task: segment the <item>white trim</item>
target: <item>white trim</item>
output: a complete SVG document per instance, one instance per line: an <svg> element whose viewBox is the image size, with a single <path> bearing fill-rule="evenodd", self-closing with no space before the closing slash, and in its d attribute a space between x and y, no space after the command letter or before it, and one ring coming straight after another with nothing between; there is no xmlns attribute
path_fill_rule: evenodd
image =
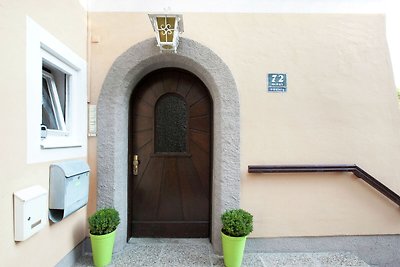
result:
<svg viewBox="0 0 400 267"><path fill-rule="evenodd" d="M87 106L86 108L87 100L87 66L86 62L29 17L26 17L26 77L27 99L26 107L27 109L27 162L32 163L82 157L87 157ZM42 60L51 65L54 64L57 68L62 70L70 76L69 83L70 89L68 101L70 106L67 110L67 125L68 135L51 135L41 141L40 126L42 117L41 112L42 90Z"/></svg>
<svg viewBox="0 0 400 267"><path fill-rule="evenodd" d="M42 143L41 146L42 149L49 149L66 148L78 148L82 147L82 144L78 143L59 142L56 141L53 143L48 142L46 143Z"/></svg>
<svg viewBox="0 0 400 267"><path fill-rule="evenodd" d="M349 1L343 0L254 0L233 0L204 1L200 2L196 0L161 0L143 1L121 0L86 0L86 4L81 4L87 8L89 12L143 12L148 13L169 11L181 13L184 12L202 12L225 13L384 13L386 5L395 0L353 0Z"/></svg>

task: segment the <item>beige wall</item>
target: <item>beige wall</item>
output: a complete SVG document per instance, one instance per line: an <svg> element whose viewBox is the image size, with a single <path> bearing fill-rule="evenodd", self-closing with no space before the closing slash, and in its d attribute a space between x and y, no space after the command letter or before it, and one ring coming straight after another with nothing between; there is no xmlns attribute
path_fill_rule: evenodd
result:
<svg viewBox="0 0 400 267"><path fill-rule="evenodd" d="M0 32L1 38L0 61L0 89L1 93L0 106L1 121L0 156L0 216L1 220L0 235L0 249L2 257L2 266L53 266L82 240L86 234L86 208L82 209L61 222L53 225L47 224L44 229L26 241L15 243L14 238L13 215L13 192L34 185L40 185L48 190L48 185L49 176L48 169L51 162L36 164L27 164L26 139L26 112L26 16L30 17L86 61L86 53L87 13L83 10L78 1L63 0L59 1L42 0L38 1L10 1L0 0Z"/></svg>
<svg viewBox="0 0 400 267"><path fill-rule="evenodd" d="M199 42L213 50L230 68L238 86L241 108L241 206L255 214L255 230L252 236L297 236L400 233L400 216L398 208L354 176L345 174L311 174L247 175L247 164L317 164L356 163L400 194L400 172L397 168L400 157L400 119L384 31L384 18L379 15L283 15L261 14L184 14L185 32L183 36ZM26 15L30 17L79 55L86 60L86 14L77 1L8 1L0 0L1 61L0 66L1 113L2 131L0 161L0 210L2 225L0 232L0 249L6 266L53 266L85 237L86 231L86 208L57 224L50 225L27 241L16 243L13 236L13 192L35 184L48 188L48 168L50 163L26 164L26 88L25 57ZM103 80L113 61L130 46L154 36L146 14L126 13L91 13L90 63L91 103L96 104ZM283 94L266 93L266 73L283 72L288 74L288 92ZM94 178L96 170L96 138L90 138L88 158ZM90 212L94 211L96 183L93 179L91 186Z"/></svg>
<svg viewBox="0 0 400 267"><path fill-rule="evenodd" d="M400 118L386 41L383 15L214 14L184 14L185 37L199 42L213 50L230 68L236 81L240 95L241 131L241 206L254 214L255 220L254 236L302 236L383 234L400 233L400 214L396 206L351 174L247 174L247 166L253 164L358 164L400 195L400 172L398 165L400 158ZM105 75L116 58L131 46L153 35L150 23L146 14L124 13L90 13L91 33L91 102L96 104ZM288 93L266 93L266 74L281 71L288 74ZM89 150L91 167L95 165L95 139L91 139Z"/></svg>

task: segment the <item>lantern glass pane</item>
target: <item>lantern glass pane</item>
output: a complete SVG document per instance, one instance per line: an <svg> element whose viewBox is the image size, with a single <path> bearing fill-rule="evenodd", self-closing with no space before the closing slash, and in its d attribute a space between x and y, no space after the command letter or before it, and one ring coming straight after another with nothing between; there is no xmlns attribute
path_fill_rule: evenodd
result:
<svg viewBox="0 0 400 267"><path fill-rule="evenodd" d="M170 45L162 45L162 48L166 50L170 50L174 49L174 46Z"/></svg>
<svg viewBox="0 0 400 267"><path fill-rule="evenodd" d="M164 31L165 30L160 30L159 33L160 42L166 42L167 40L167 36Z"/></svg>
<svg viewBox="0 0 400 267"><path fill-rule="evenodd" d="M157 25L160 42L173 42L174 36L173 37L174 34L176 18L174 17L158 17L156 18L157 22Z"/></svg>
<svg viewBox="0 0 400 267"><path fill-rule="evenodd" d="M173 42L173 40L174 30L170 31L169 31L166 36L167 36L167 42Z"/></svg>
<svg viewBox="0 0 400 267"><path fill-rule="evenodd" d="M156 17L157 22L157 26L159 30L164 28L165 26L165 22L166 18L164 17Z"/></svg>
<svg viewBox="0 0 400 267"><path fill-rule="evenodd" d="M174 29L175 27L175 19L177 18L173 17L167 17L166 20L167 27L170 29Z"/></svg>
<svg viewBox="0 0 400 267"><path fill-rule="evenodd" d="M175 25L176 17L168 17L166 18L167 24L167 28L169 29L167 33L167 42L173 42L174 37Z"/></svg>

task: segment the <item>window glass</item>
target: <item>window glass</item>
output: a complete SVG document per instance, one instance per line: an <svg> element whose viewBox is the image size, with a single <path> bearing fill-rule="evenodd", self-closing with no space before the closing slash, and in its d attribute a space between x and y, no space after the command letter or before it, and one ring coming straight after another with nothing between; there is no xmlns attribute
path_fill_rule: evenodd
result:
<svg viewBox="0 0 400 267"><path fill-rule="evenodd" d="M66 114L66 98L67 93L66 80L66 75L57 69L48 67L43 64L42 71L42 125L40 126L44 126L49 130L67 131L65 116Z"/></svg>
<svg viewBox="0 0 400 267"><path fill-rule="evenodd" d="M158 101L156 105L155 140L156 138L155 147L155 152L186 152L187 142L187 109L185 101L180 96L172 94L168 94L161 97Z"/></svg>
<svg viewBox="0 0 400 267"><path fill-rule="evenodd" d="M53 104L51 97L51 94L49 90L49 85L46 79L42 77L42 125L46 126L48 130L49 129L58 129L57 126L56 119L54 111Z"/></svg>

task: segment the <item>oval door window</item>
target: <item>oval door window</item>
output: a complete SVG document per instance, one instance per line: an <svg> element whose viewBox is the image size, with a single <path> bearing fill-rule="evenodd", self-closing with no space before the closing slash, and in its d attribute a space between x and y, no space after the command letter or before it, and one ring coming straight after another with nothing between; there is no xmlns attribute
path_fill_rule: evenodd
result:
<svg viewBox="0 0 400 267"><path fill-rule="evenodd" d="M178 95L172 94L167 94L160 97L156 104L155 111L155 152L158 153L162 152L166 153L171 152L187 152L187 108L185 100Z"/></svg>

